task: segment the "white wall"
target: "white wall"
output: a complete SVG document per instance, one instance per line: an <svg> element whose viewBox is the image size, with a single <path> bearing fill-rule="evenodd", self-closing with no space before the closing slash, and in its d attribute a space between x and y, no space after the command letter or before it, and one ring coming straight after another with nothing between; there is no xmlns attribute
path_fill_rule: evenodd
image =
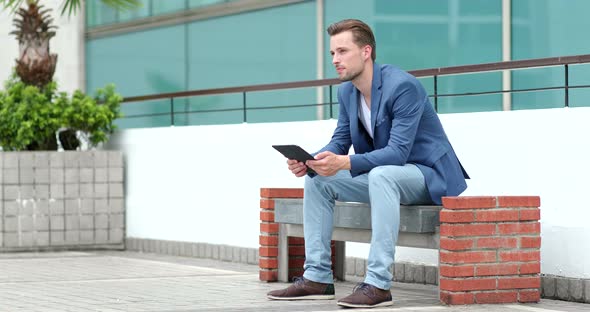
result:
<svg viewBox="0 0 590 312"><path fill-rule="evenodd" d="M54 19L54 24L58 27L56 36L51 39L50 44L51 52L58 54L58 59L54 78L58 83L59 87L59 91L65 91L70 93L77 89L83 89L85 85L84 60L84 33L83 12L79 12L76 16L69 18L67 16L60 16L63 0L45 0L40 2L48 8L54 9L51 13ZM0 6L0 89L4 90L4 82L10 75L15 65L15 61L18 57L18 43L14 35L8 35L14 30L13 21L14 15Z"/></svg>
<svg viewBox="0 0 590 312"><path fill-rule="evenodd" d="M131 237L224 244L248 247L258 247L259 223L259 187L302 187L303 180L291 176L281 155L271 148L271 144L298 144L310 151L315 151L329 140L336 121L324 121L159 128L126 130L118 133L112 140L109 148L121 148L126 156L127 235ZM461 160L472 178L464 195L541 195L542 239L542 273L581 278L590 278L590 205L586 196L590 183L590 145L588 137L590 133L590 108L557 109L455 114L440 115L447 133ZM399 248L395 260L437 264L437 251ZM368 244L348 244L348 256L367 257Z"/></svg>

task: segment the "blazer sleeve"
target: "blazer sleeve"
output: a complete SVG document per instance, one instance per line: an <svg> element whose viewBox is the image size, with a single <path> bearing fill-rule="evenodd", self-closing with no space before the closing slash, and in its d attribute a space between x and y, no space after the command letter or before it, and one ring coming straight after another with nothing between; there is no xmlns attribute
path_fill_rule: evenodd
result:
<svg viewBox="0 0 590 312"><path fill-rule="evenodd" d="M374 150L368 153L351 155L351 173L358 174L369 171L375 167L385 165L405 165L407 161L415 140L417 131L424 109L424 97L417 86L412 81L408 80L401 83L391 94L394 100L386 100L385 104L393 106L389 109L392 122L388 144L383 148Z"/></svg>
<svg viewBox="0 0 590 312"><path fill-rule="evenodd" d="M337 123L337 127L335 129L332 137L329 143L319 151L312 155L325 151L330 151L338 155L347 155L349 151L352 144L350 129L350 120L348 111L347 107L347 103L342 100L342 89L338 91L339 111L339 115Z"/></svg>

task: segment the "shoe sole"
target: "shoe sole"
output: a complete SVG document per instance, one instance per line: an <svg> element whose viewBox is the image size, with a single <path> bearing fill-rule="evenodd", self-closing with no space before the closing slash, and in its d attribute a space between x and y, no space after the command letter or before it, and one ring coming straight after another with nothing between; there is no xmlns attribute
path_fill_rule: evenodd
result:
<svg viewBox="0 0 590 312"><path fill-rule="evenodd" d="M328 300L335 299L335 295L308 295L308 296L288 297L267 296L268 299L277 300Z"/></svg>
<svg viewBox="0 0 590 312"><path fill-rule="evenodd" d="M380 307L391 306L393 305L393 301L385 301L374 305L358 304L347 303L343 302L337 302L337 304L344 307L355 308L373 308Z"/></svg>

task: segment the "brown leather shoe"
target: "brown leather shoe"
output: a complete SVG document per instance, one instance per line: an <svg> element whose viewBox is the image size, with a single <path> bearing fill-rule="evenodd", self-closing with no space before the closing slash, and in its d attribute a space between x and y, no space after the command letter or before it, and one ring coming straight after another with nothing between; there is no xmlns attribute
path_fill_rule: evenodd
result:
<svg viewBox="0 0 590 312"><path fill-rule="evenodd" d="M389 306L393 305L392 297L390 290L383 290L369 284L363 283L359 283L354 289L352 294L338 301L337 304L341 306L355 308L368 308Z"/></svg>
<svg viewBox="0 0 590 312"><path fill-rule="evenodd" d="M335 294L334 285L314 282L301 277L296 277L292 285L284 289L272 291L267 294L267 298L275 300L326 300L335 298Z"/></svg>

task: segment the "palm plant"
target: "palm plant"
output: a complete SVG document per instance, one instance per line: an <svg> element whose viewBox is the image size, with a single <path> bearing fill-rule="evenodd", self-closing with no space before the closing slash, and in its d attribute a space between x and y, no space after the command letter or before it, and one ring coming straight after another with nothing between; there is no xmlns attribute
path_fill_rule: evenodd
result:
<svg viewBox="0 0 590 312"><path fill-rule="evenodd" d="M114 87L109 87L105 90L99 90L98 97L94 100L78 91L73 96L71 100L63 93L58 93L56 84L53 80L58 56L50 53L49 40L55 36L57 27L52 25L53 21L50 14L51 9L44 9L39 0L0 0L0 8L9 9L16 15L13 21L15 30L10 33L16 36L19 44L19 55L16 61L15 74L6 84L6 92L0 91L0 143L5 150L55 150L57 146L55 133L60 129L67 128L58 134L63 149L77 149L79 141L76 136L77 131L87 132L92 145L106 141L106 134L113 132L112 121L120 116L119 109L120 96L114 93ZM105 4L117 9L130 9L140 5L140 0L100 0ZM61 14L74 15L81 8L82 0L64 0Z"/></svg>
<svg viewBox="0 0 590 312"><path fill-rule="evenodd" d="M49 40L56 35L56 27L52 25L53 20L50 15L50 9L45 9L40 5L38 0L0 0L0 4L7 8L11 9L16 15L14 22L15 30L10 33L16 36L19 43L19 57L16 61L16 72L23 82L29 85L33 85L40 88L52 80L55 70L58 55L50 53ZM118 9L129 9L140 5L139 0L100 0L104 3ZM71 15L75 13L81 8L82 0L65 0L63 6L61 14L67 13ZM27 6L23 7L25 1Z"/></svg>

